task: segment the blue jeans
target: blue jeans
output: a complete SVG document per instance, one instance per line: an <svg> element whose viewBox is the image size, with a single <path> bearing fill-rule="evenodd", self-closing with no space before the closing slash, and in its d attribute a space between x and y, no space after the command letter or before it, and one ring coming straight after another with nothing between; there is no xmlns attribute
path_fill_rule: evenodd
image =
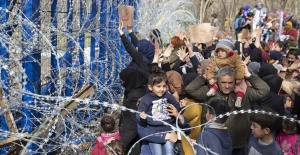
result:
<svg viewBox="0 0 300 155"><path fill-rule="evenodd" d="M172 142L168 141L167 142L163 144L153 143L149 143L150 150L152 155L174 155L173 147L174 145Z"/></svg>

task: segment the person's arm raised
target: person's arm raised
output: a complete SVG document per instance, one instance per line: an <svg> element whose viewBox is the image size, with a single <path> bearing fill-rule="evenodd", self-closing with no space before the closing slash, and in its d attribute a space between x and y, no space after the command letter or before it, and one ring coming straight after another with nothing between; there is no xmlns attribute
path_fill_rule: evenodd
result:
<svg viewBox="0 0 300 155"><path fill-rule="evenodd" d="M118 29L121 39L122 42L126 50L132 58L134 62L136 62L138 64L142 63L143 59L143 55L134 48L128 39L125 35L123 31L123 23L121 22Z"/></svg>

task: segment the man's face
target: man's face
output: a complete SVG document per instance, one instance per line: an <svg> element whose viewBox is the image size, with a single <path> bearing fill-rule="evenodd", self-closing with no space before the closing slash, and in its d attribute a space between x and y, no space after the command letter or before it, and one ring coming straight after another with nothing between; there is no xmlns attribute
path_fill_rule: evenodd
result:
<svg viewBox="0 0 300 155"><path fill-rule="evenodd" d="M218 83L220 89L222 93L227 94L231 93L232 92L233 92L235 85L235 77L233 76L226 75L224 76L219 76Z"/></svg>

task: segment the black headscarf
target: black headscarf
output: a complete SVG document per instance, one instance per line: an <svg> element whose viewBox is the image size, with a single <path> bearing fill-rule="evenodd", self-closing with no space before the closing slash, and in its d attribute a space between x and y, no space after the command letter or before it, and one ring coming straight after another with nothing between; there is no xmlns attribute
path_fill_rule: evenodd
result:
<svg viewBox="0 0 300 155"><path fill-rule="evenodd" d="M263 62L262 55L262 51L258 48L256 48L252 50L249 54L251 62L259 62L259 63Z"/></svg>
<svg viewBox="0 0 300 155"><path fill-rule="evenodd" d="M278 74L278 70L272 65L267 63L263 64L262 64L259 70L258 75L261 79L262 78L266 76L270 75L274 74L272 75L276 75Z"/></svg>
<svg viewBox="0 0 300 155"><path fill-rule="evenodd" d="M138 88L143 86L147 85L148 81L148 73L136 67L128 67L124 69L119 73L120 78L122 81L123 82L122 85L125 89L125 94L127 94L132 89Z"/></svg>
<svg viewBox="0 0 300 155"><path fill-rule="evenodd" d="M278 93L281 88L282 83L283 79L279 76L275 74L270 74L272 75L268 75L262 78L262 80L263 80L269 85L270 89L270 91L275 93L278 94Z"/></svg>

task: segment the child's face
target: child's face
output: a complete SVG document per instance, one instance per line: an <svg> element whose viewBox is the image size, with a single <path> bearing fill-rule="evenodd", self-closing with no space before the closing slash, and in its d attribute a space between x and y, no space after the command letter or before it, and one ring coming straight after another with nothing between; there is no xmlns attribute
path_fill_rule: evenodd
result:
<svg viewBox="0 0 300 155"><path fill-rule="evenodd" d="M291 101L290 97L287 97L284 105L286 109L287 108L291 108L292 106L292 99Z"/></svg>
<svg viewBox="0 0 300 155"><path fill-rule="evenodd" d="M262 126L254 122L252 122L251 129L254 136L255 137L260 138L269 133L268 132L266 129L262 129L261 127Z"/></svg>
<svg viewBox="0 0 300 155"><path fill-rule="evenodd" d="M282 51L282 49L277 42L275 45L275 51Z"/></svg>
<svg viewBox="0 0 300 155"><path fill-rule="evenodd" d="M297 128L294 128L294 130L291 130L287 129L286 125L283 123L282 124L282 128L284 133L288 135L292 135L297 133Z"/></svg>
<svg viewBox="0 0 300 155"><path fill-rule="evenodd" d="M213 117L212 113L211 115L208 108L206 115L206 120L208 121L212 119Z"/></svg>
<svg viewBox="0 0 300 155"><path fill-rule="evenodd" d="M227 57L227 52L226 51L222 49L218 49L217 55L219 59L220 57L222 59Z"/></svg>
<svg viewBox="0 0 300 155"><path fill-rule="evenodd" d="M152 86L153 85L148 85L149 90L159 97L163 96L164 94L167 90L167 85L165 81L163 81L157 84L155 84Z"/></svg>

